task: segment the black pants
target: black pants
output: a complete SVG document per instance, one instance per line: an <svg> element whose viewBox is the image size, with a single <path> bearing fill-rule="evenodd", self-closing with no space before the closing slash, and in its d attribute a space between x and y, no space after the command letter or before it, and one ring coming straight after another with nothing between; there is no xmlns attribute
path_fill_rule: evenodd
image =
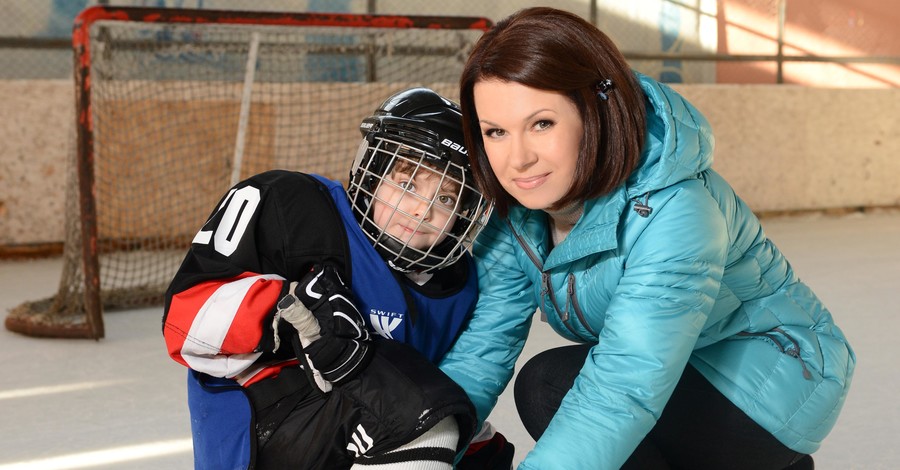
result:
<svg viewBox="0 0 900 470"><path fill-rule="evenodd" d="M370 363L359 375L337 386L324 396L309 384L301 369L284 369L279 376L250 386L247 391L255 412L257 437L256 469L278 469L331 470L351 467L355 461L373 465L388 462L397 456L383 454L415 439L447 416L456 416L460 434L459 451L470 441L475 428L474 408L463 390L410 345L380 338L375 338L375 351Z"/></svg>
<svg viewBox="0 0 900 470"><path fill-rule="evenodd" d="M627 469L711 469L750 470L783 469L807 457L786 447L734 405L708 382L696 369L688 365L656 425L639 445L622 468ZM518 374L515 384L514 394L518 412L526 429L535 440L539 439L559 407L564 396L573 385L592 345L578 345L557 348L542 352L527 362Z"/></svg>

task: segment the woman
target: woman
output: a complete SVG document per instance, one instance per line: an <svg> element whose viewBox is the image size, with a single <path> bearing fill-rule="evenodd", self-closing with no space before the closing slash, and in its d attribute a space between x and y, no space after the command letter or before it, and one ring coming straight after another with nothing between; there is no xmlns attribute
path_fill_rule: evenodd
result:
<svg viewBox="0 0 900 470"><path fill-rule="evenodd" d="M544 351L525 364L515 385L516 405L526 427L537 442L519 469L595 469L632 468L749 469L812 468L811 455L832 428L846 396L856 359L845 338L815 294L796 277L787 261L764 234L756 217L719 175L711 169L713 139L708 122L691 104L667 87L632 71L608 37L574 14L547 8L532 8L511 15L483 36L469 57L461 79L461 100L467 145L475 176L487 196L495 200L495 213L475 244L480 293L474 316L440 366L467 391L483 421L510 380L537 307L558 335L583 344Z"/></svg>

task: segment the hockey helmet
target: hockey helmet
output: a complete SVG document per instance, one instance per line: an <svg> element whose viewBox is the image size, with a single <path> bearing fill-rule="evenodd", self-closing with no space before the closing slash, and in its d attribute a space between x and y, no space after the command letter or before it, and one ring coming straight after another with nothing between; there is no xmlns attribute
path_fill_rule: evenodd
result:
<svg viewBox="0 0 900 470"><path fill-rule="evenodd" d="M395 94L382 103L375 113L362 121L360 128L363 138L350 172L348 192L356 219L375 248L393 269L403 272L430 272L453 263L467 251L486 222L492 206L475 185L463 140L461 113L457 105L428 88L413 88ZM387 206L391 222L402 219L407 233L399 234L388 229L382 215ZM440 189L429 195L417 188L419 178L435 181ZM412 233L436 233L426 245L414 242ZM424 215L431 211L445 211L449 217L434 217L437 222ZM416 204L421 210L406 209Z"/></svg>

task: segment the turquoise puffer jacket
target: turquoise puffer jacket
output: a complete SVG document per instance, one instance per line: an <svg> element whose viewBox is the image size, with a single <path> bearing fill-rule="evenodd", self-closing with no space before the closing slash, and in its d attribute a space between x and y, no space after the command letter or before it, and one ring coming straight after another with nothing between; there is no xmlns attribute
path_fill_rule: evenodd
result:
<svg viewBox="0 0 900 470"><path fill-rule="evenodd" d="M469 393L481 420L485 420L514 373L514 366L526 340L533 314L539 307L556 333L570 340L595 344L560 409L519 469L618 469L657 421L688 361L728 398L788 447L802 453L813 453L836 422L851 380L856 358L841 331L814 293L798 279L778 249L767 239L756 217L717 173L711 170L713 139L708 122L690 103L666 86L638 74L648 102L648 132L641 166L619 190L586 203L584 214L564 241L551 250L546 213L513 206L507 220L493 217L474 247L481 293L473 318L440 366ZM640 203L653 210L639 215Z"/></svg>

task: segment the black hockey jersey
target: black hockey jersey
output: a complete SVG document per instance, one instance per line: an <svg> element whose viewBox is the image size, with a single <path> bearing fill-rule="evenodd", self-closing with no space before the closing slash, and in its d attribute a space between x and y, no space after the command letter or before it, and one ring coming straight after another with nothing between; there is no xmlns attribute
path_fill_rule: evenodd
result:
<svg viewBox="0 0 900 470"><path fill-rule="evenodd" d="M436 364L452 344L472 309L477 298L474 265L468 255L450 267L439 271L421 287L390 269L371 245L354 218L345 190L339 183L316 176L284 171L270 171L247 179L230 190L195 237L190 250L167 291L163 331L170 357L192 369L187 381L196 468L246 468L254 453L250 406L244 394L234 389L236 383L246 386L277 376L283 367L298 364L287 341L281 341L282 346L274 352L273 317L276 303L286 292L289 281L298 280L316 263L334 264L355 294L357 305L374 333L410 344Z"/></svg>
<svg viewBox="0 0 900 470"><path fill-rule="evenodd" d="M277 170L256 175L232 187L194 239L192 246L167 292L163 329L170 357L192 369L216 377L233 378L246 385L272 375L286 365L296 363L286 340L278 351L273 351L275 332L271 325L276 303L286 293L288 282L301 279L314 263L334 264L354 292L360 309L374 333L410 344L436 363L454 342L477 298L474 267L469 256L437 273L421 287L390 269L369 242L354 218L346 193L341 184L313 175Z"/></svg>

